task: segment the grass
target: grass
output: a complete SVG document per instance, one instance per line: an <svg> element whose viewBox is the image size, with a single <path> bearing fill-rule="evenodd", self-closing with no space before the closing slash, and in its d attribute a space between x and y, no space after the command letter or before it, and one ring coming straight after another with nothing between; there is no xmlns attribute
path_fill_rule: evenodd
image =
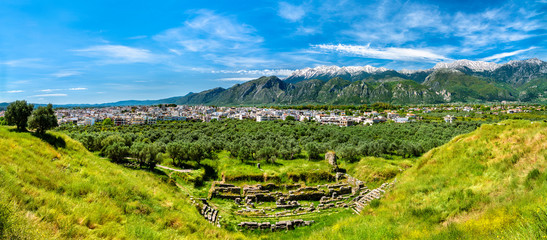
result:
<svg viewBox="0 0 547 240"><path fill-rule="evenodd" d="M30 133L20 133L6 127L0 127L0 193L0 238L15 239L137 239L178 239L243 238L241 234L233 233L214 227L203 219L182 192L176 187L168 183L167 177L154 172L128 169L98 157L85 150L81 144L61 134L53 133L51 139L62 139L66 146L53 145L34 136Z"/></svg>
<svg viewBox="0 0 547 240"><path fill-rule="evenodd" d="M486 125L471 133L456 137L446 145L432 150L420 158L414 166L400 175L393 190L382 199L376 208L368 208L358 217L348 218L336 223L332 228L327 228L313 234L310 238L317 239L330 239L343 237L348 239L387 238L418 239L487 239L506 238L537 239L547 237L547 232L539 226L547 225L545 206L547 191L547 124L538 122L534 123L527 121L506 121L498 124Z"/></svg>
<svg viewBox="0 0 547 240"><path fill-rule="evenodd" d="M274 163L261 163L262 170L258 169L255 162L244 163L229 157L227 152L220 153L218 159L202 162L216 170L217 178L207 179L206 169L186 174L175 175L175 179L183 186L184 192L173 185L165 174L124 168L87 152L81 144L61 134L52 133L53 145L28 133L18 133L0 126L0 238L13 239L100 239L104 238L117 239L234 239L241 238L264 239L528 239L547 239L547 127L547 123L512 120L484 126L471 133L459 136L443 146L433 149L417 159L388 159L367 157L356 163L340 162L340 166L351 175L358 177L373 185L397 178L396 185L380 200L375 200L358 216L347 210L329 211L298 217L317 221L314 225L285 232L239 232L214 227L203 219L189 202L186 193L198 196L206 195L211 180L219 180L222 176L236 178L243 175L278 176L280 181L292 181L287 175L331 170L324 161L292 160L278 160ZM222 213L231 211L231 204L212 200ZM235 223L244 218L226 215L224 221ZM65 146L56 144L60 138L65 142ZM267 219L273 223L283 218ZM202 185L194 185L201 177ZM251 217L246 219L262 221Z"/></svg>

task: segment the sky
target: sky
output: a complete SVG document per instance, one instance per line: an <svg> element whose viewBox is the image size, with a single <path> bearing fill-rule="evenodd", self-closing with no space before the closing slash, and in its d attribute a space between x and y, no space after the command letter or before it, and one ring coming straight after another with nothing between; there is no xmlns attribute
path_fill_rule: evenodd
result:
<svg viewBox="0 0 547 240"><path fill-rule="evenodd" d="M321 65L386 67L392 69L429 69L437 63L464 59L502 63L509 61L532 58L547 59L547 0L527 1L478 1L474 0L442 1L353 1L349 0L297 1L203 1L169 0L156 1L140 0L123 1L99 0L88 1L70 0L1 0L0 5L0 102L10 102L21 98L34 103L75 104L168 98L217 87L227 87L262 76L276 75L281 78L288 76L293 70Z"/></svg>

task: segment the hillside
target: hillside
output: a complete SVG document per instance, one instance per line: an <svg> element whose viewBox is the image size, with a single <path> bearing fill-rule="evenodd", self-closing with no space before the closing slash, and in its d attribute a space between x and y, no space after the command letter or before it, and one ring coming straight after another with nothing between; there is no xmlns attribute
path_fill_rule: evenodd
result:
<svg viewBox="0 0 547 240"><path fill-rule="evenodd" d="M541 239L547 236L547 144L547 122L506 121L496 124L484 125L475 131L455 138L448 143L426 153L404 172L400 172L401 167L408 167L411 162L367 157L351 167L351 174L362 179L389 179L396 175L396 183L380 201L375 201L358 216L353 215L293 231L264 234L264 238L355 239L409 239ZM159 171L155 173L127 168L113 164L86 151L81 144L57 132L43 140L28 133L13 132L11 128L0 127L0 187L0 238L13 239L93 239L106 238L129 239L177 239L181 238L200 239L222 239L245 238L241 233L214 227L202 218L186 196ZM258 237L256 232L247 237Z"/></svg>
<svg viewBox="0 0 547 240"><path fill-rule="evenodd" d="M0 190L0 239L102 239L106 238L125 239L178 239L182 238L199 239L224 238L228 236L237 237L237 233L229 233L206 222L177 187L167 183L168 179L165 175L126 168L91 154L79 143L63 135L55 133L47 139L51 144L28 133L13 132L11 128L0 127Z"/></svg>
<svg viewBox="0 0 547 240"><path fill-rule="evenodd" d="M547 176L547 123L523 121L506 121L498 124L484 125L474 132L456 137L447 144L430 151L420 158L414 166L398 176L394 188L377 205L366 210L358 217L349 218L338 222L335 226L313 234L309 239L382 239L387 238L422 239L544 239L547 235Z"/></svg>

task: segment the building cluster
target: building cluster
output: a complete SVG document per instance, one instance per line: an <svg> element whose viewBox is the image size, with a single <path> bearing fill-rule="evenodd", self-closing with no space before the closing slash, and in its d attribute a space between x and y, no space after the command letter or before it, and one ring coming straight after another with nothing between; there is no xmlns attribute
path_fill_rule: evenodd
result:
<svg viewBox="0 0 547 240"><path fill-rule="evenodd" d="M404 123L415 120L416 116L412 112L400 117L397 113L388 111L380 113L375 111L369 112L359 112L358 114L346 115L346 111L342 110L332 110L328 111L314 110L277 109L250 107L225 107L203 106L190 106L183 105L175 107L143 106L127 106L121 107L58 109L55 111L59 124L92 125L102 122L109 118L113 125L133 125L154 124L160 121L175 121L198 120L207 122L212 121L221 121L227 119L235 119L239 120L250 119L258 122L282 120L282 121L290 119L297 121L314 121L324 124L329 124L341 126L349 126L361 124L373 124L383 122L390 120L400 123Z"/></svg>
<svg viewBox="0 0 547 240"><path fill-rule="evenodd" d="M240 120L249 119L259 122L291 119L297 121L315 121L321 123L341 126L368 125L389 121L403 123L422 120L419 115L435 112L447 112L444 121L451 122L455 120L455 116L447 115L453 112L467 112L479 114L509 114L542 110L542 106L509 106L505 105L485 106L446 106L441 105L424 107L414 107L401 109L397 111L388 110L380 112L375 111L365 112L357 110L350 111L346 110L304 110L249 107L229 107L195 106L178 105L180 106L127 106L117 107L56 109L55 113L59 124L93 125L109 118L113 125L135 125L154 124L160 121L179 121L196 120L208 122L213 121L221 121L227 119L235 119ZM0 117L5 116L5 111L0 111Z"/></svg>

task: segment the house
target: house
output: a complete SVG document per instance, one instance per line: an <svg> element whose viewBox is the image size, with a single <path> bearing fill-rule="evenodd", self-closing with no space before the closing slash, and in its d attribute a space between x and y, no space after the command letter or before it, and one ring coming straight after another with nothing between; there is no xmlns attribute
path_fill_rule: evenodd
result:
<svg viewBox="0 0 547 240"><path fill-rule="evenodd" d="M408 117L397 117L399 118L395 118L394 121L397 123L406 123L410 120L409 119Z"/></svg>
<svg viewBox="0 0 547 240"><path fill-rule="evenodd" d="M444 117L444 121L447 123L452 123L455 119L455 117L450 115L448 115Z"/></svg>

